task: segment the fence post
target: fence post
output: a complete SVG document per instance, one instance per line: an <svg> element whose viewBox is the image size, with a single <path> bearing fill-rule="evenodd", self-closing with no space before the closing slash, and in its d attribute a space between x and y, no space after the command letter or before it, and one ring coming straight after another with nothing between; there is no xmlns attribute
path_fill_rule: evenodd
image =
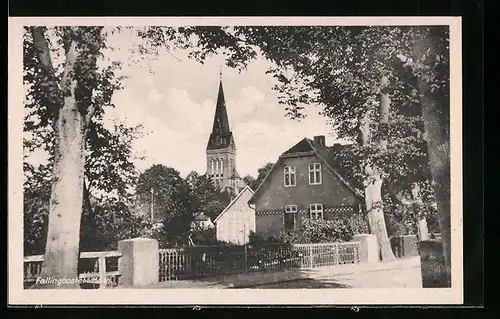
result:
<svg viewBox="0 0 500 319"><path fill-rule="evenodd" d="M310 263L310 268L313 268L313 258L312 245L309 245L309 249Z"/></svg>
<svg viewBox="0 0 500 319"><path fill-rule="evenodd" d="M247 254L248 254L247 248L247 244L245 242L244 247L244 258L245 268L245 272L249 271L248 270L248 258Z"/></svg>
<svg viewBox="0 0 500 319"><path fill-rule="evenodd" d="M106 258L104 254L103 254L99 256L98 264L99 272L99 280L100 278L99 288L102 289L106 287L106 282L107 278L106 273Z"/></svg>
<svg viewBox="0 0 500 319"><path fill-rule="evenodd" d="M24 269L26 270L26 273L24 277L26 278L30 278L31 280L32 274L31 267L32 269L32 264L28 263L25 263L23 262Z"/></svg>

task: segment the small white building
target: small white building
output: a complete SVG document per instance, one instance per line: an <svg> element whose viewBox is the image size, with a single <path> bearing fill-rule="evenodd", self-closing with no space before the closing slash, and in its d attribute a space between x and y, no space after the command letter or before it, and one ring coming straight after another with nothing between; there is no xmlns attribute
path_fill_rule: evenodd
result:
<svg viewBox="0 0 500 319"><path fill-rule="evenodd" d="M254 192L249 186L246 186L231 202L217 217L214 221L216 225L216 232L217 240L242 245L248 242L251 231L255 232L255 210L249 207L248 202Z"/></svg>

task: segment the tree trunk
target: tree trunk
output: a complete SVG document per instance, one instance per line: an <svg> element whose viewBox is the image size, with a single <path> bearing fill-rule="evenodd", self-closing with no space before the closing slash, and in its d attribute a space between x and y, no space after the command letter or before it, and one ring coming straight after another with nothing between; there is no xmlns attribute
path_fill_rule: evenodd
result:
<svg viewBox="0 0 500 319"><path fill-rule="evenodd" d="M432 93L430 86L424 79L418 76L418 85L421 96L422 113L427 140L431 174L438 214L438 218L442 240L447 279L446 279L448 286L451 286L451 240L450 217L450 154L449 117L447 113L449 109L447 105L440 105L439 96ZM429 29L418 36L413 33L413 51L414 59L418 64L427 52L436 52L436 41L440 40L435 38Z"/></svg>
<svg viewBox="0 0 500 319"><path fill-rule="evenodd" d="M422 98L422 104L425 130L429 139L427 143L428 147L433 185L437 207L439 225L443 243L443 251L448 279L446 280L451 284L451 237L450 214L450 162L449 139L443 131L442 127L448 124L443 123L439 117L438 105L432 100Z"/></svg>
<svg viewBox="0 0 500 319"><path fill-rule="evenodd" d="M381 175L378 171L367 167L366 170L369 174L369 181L365 186L365 201L368 213L368 219L371 233L376 235L379 247L380 259L385 262L394 260L395 256L392 250L385 222L383 201L381 192L383 180L382 180Z"/></svg>
<svg viewBox="0 0 500 319"><path fill-rule="evenodd" d="M383 261L391 261L396 258L392 250L389 239L385 222L383 201L382 196L382 186L383 182L382 175L379 169L375 168L370 165L366 165L364 169L368 176L365 182L365 202L368 214L368 220L371 233L376 235L379 247L380 259ZM360 130L363 146L368 146L371 142L371 138L370 117L367 111L361 121ZM386 125L388 120L388 116L390 100L386 92L381 94L380 107L380 122ZM387 140L383 138L379 140L379 145L382 150L386 149L387 144Z"/></svg>
<svg viewBox="0 0 500 319"><path fill-rule="evenodd" d="M46 289L51 288L80 288L78 281L78 271L80 232L83 204L85 157L85 145L87 130L96 108L92 103L93 87L86 80L95 78L97 58L99 53L97 44L101 41L100 34L89 33L90 37L81 37L83 30L79 27L67 27L63 46L66 54L66 59L60 83L58 83L54 68L51 61L49 45L44 33L45 27L32 27L31 32L41 67L46 74L46 83L47 90L51 96L47 106L54 111L55 148L52 185L49 211L48 230L45 253L40 276L47 281L51 282L55 281L60 283L36 284L32 288ZM85 51L85 59L78 62L85 64L85 68L79 68L79 74L75 75L77 61Z"/></svg>
<svg viewBox="0 0 500 319"><path fill-rule="evenodd" d="M85 139L83 127L83 119L77 108L75 99L73 95L65 98L64 107L60 110L57 122L56 155L54 161L53 180L49 212L48 234L41 274L41 278L48 278L72 280L78 278L79 240L82 207L83 201L83 185L85 156L84 152L85 144ZM45 285L41 288L79 288L78 284L72 283L65 285Z"/></svg>
<svg viewBox="0 0 500 319"><path fill-rule="evenodd" d="M84 169L85 159L85 139L87 123L86 117L82 115L77 106L77 102L75 98L75 90L78 82L72 78L73 69L78 56L76 48L76 43L72 42L66 54L66 61L64 74L61 82L61 86L64 96L63 105L58 109L55 127L56 135L52 187L49 208L48 233L44 258L40 277L49 281L62 281L62 284L53 283L45 284L37 284L32 288L45 289L59 288L63 289L74 288L80 288L78 281L79 240L83 198Z"/></svg>

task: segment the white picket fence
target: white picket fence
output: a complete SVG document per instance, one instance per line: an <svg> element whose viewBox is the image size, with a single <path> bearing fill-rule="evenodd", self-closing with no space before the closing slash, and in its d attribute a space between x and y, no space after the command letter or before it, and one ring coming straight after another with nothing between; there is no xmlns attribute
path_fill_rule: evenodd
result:
<svg viewBox="0 0 500 319"><path fill-rule="evenodd" d="M159 281L181 280L207 278L247 272L262 271L275 271L288 269L309 268L353 263L359 263L359 242L347 242L342 243L298 244L289 245L277 244L272 244L259 247L235 248L227 248L215 246L201 249L159 249Z"/></svg>

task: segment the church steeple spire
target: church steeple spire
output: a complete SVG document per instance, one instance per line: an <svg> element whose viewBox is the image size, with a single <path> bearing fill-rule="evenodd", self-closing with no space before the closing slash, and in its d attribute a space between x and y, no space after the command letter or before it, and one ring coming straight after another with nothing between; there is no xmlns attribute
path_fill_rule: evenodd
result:
<svg viewBox="0 0 500 319"><path fill-rule="evenodd" d="M217 99L216 107L211 135L206 149L212 149L223 148L228 147L230 143L232 138L232 134L230 129L225 100L223 88L222 77L222 71L220 71L220 80Z"/></svg>
<svg viewBox="0 0 500 319"><path fill-rule="evenodd" d="M207 168L206 172L221 189L233 189L237 194L244 185L238 174L236 167L236 150L234 138L230 128L226 107L224 92L223 88L222 71L220 71L220 81L217 95L217 99L213 121L213 127L206 148L206 160Z"/></svg>

